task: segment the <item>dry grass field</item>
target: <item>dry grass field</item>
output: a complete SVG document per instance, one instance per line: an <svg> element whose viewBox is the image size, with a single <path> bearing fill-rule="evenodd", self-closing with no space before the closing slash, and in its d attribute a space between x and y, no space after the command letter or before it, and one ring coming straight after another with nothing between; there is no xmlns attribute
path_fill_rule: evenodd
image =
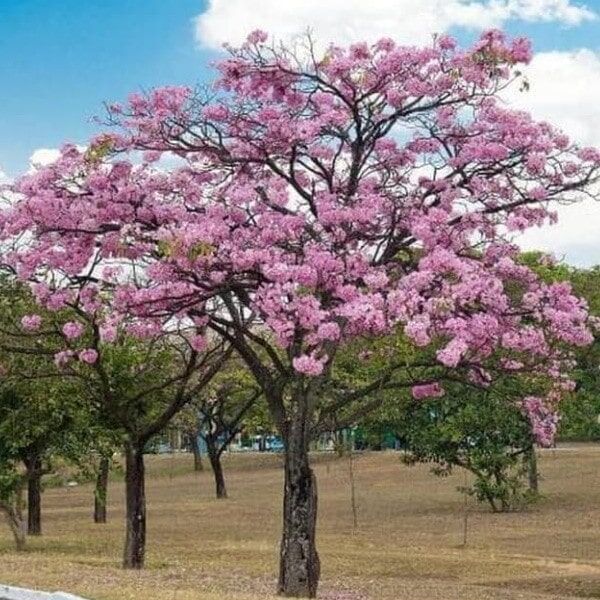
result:
<svg viewBox="0 0 600 600"><path fill-rule="evenodd" d="M322 584L319 597L331 600L463 600L600 598L600 448L570 446L540 453L544 498L538 506L522 513L496 515L468 500L468 543L463 547L464 503L455 487L463 482L462 473L443 480L430 475L426 466L404 467L395 453L370 453L354 459L358 505L358 528L353 531L347 459L321 458L316 467L320 489L319 547L322 561ZM122 482L111 483L108 526L94 525L91 520L92 487L48 489L44 496L44 536L31 541L28 553L15 554L7 528L0 529L0 582L50 590L62 589L95 600L256 600L271 597L275 579L280 523L281 458L277 456L238 455L227 457L226 468L231 499L220 501L213 499L211 473L191 473L191 458L186 455L149 457L149 518L148 569L142 573L123 572L119 567L123 533Z"/></svg>

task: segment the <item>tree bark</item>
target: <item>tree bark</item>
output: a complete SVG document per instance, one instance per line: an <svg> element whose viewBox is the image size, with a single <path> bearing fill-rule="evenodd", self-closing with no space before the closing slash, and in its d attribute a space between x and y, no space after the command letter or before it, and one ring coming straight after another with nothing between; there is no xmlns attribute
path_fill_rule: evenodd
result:
<svg viewBox="0 0 600 600"><path fill-rule="evenodd" d="M42 486L42 462L39 456L35 455L28 458L25 462L27 473L27 504L28 516L27 533L32 536L38 536L42 534L41 500Z"/></svg>
<svg viewBox="0 0 600 600"><path fill-rule="evenodd" d="M280 551L280 569L278 587L278 594L288 597L305 597L312 598L316 596L320 572L320 563L316 548L317 486L315 477L309 463L308 448L309 439L306 406L298 408L298 412L292 415L284 435L285 447L283 529Z"/></svg>
<svg viewBox="0 0 600 600"><path fill-rule="evenodd" d="M108 482L110 467L110 460L107 456L100 459L99 470L97 476L94 498L94 522L98 524L105 524L107 521L107 496Z"/></svg>
<svg viewBox="0 0 600 600"><path fill-rule="evenodd" d="M197 433L189 435L189 439L194 460L194 471L199 472L204 471L204 466L202 460L202 456L200 446L199 437Z"/></svg>
<svg viewBox="0 0 600 600"><path fill-rule="evenodd" d="M539 492L539 475L537 465L537 459L535 447L532 447L528 453L527 459L528 477L529 487L530 491L536 494Z"/></svg>
<svg viewBox="0 0 600 600"><path fill-rule="evenodd" d="M126 461L126 537L123 561L123 569L143 569L145 560L146 530L145 470L144 466L143 445L127 444L125 449Z"/></svg>
<svg viewBox="0 0 600 600"><path fill-rule="evenodd" d="M221 454L214 441L207 439L207 449L210 462L214 474L216 497L219 499L223 499L227 498L227 492L223 469L221 461Z"/></svg>

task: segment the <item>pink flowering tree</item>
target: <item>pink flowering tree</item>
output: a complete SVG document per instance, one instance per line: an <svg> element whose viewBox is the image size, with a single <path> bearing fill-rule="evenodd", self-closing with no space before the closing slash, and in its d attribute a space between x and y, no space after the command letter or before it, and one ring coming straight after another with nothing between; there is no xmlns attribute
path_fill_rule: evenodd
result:
<svg viewBox="0 0 600 600"><path fill-rule="evenodd" d="M442 396L445 378L459 375L486 386L498 370L519 369L533 363L553 381L545 394L524 401L533 418L544 423L563 391L571 385L563 374L570 358L569 347L590 342L585 306L565 284L543 284L531 269L519 264L511 234L554 220L553 204L586 194L599 175L600 152L576 146L552 126L505 107L496 96L519 77L514 66L531 58L528 41L487 32L470 50L460 50L450 37L438 37L429 48L401 47L388 39L341 48L333 46L318 56L310 41L298 49L267 45L267 35L257 32L219 64L220 78L207 92L178 87L132 95L127 105L110 105L110 121L120 129L95 138L86 152L67 146L57 163L16 184L21 199L4 217L5 237L28 237L28 249L17 257L25 276L40 263L63 262L71 277L81 278L97 253L105 260L135 259L140 267L113 280L114 314L130 314L142 320L184 315L201 323L235 348L259 384L285 443L284 519L278 589L283 596L315 596L320 575L315 540L317 490L307 451L322 416L350 406L362 415L374 405L366 400L377 389L412 385L415 398ZM337 348L354 340L384 336L400 328L414 346L431 352L425 364L409 364L390 355L367 382L336 381ZM167 171L163 158L178 157Z"/></svg>

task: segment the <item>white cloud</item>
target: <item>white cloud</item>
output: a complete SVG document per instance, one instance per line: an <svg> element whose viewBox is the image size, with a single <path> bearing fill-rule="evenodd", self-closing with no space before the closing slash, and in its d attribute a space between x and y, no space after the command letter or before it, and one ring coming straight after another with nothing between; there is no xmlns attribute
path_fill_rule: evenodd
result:
<svg viewBox="0 0 600 600"><path fill-rule="evenodd" d="M0 165L0 185L2 185L7 184L11 182L11 179L2 168Z"/></svg>
<svg viewBox="0 0 600 600"><path fill-rule="evenodd" d="M39 148L34 150L29 159L30 166L30 170L34 170L51 164L60 158L60 150L56 148Z"/></svg>
<svg viewBox="0 0 600 600"><path fill-rule="evenodd" d="M387 36L404 43L417 44L429 41L433 33L441 33L456 25L477 30L501 26L510 20L557 22L566 25L574 25L596 18L595 12L585 6L576 5L568 0L336 0L256 0L210 0L207 10L196 18L196 38L205 47L220 48L224 42L239 43L254 29L263 29L277 39L286 39L303 34L309 27L322 45L331 42L346 43L358 40L373 40Z"/></svg>
<svg viewBox="0 0 600 600"><path fill-rule="evenodd" d="M588 145L600 145L600 54L587 49L581 49L573 52L545 52L535 55L530 65L524 70L530 83L530 90L526 92L519 92L515 85L505 96L510 103L527 110L537 118L545 120L558 126L580 143Z"/></svg>
<svg viewBox="0 0 600 600"><path fill-rule="evenodd" d="M573 204L560 206L558 210L559 220L555 225L531 229L517 240L522 248L528 250L540 250L554 254L558 259L564 259L570 264L581 266L588 266L600 264L600 238L599 234L600 214L600 203L592 200L587 200Z"/></svg>
<svg viewBox="0 0 600 600"><path fill-rule="evenodd" d="M531 86L529 92L520 92L515 88L504 95L510 105L528 110L535 118L547 121L559 127L578 143L600 147L600 55L586 48L571 52L546 52L537 54L525 71ZM559 218L558 224L529 231L519 239L520 243L525 248L552 251L558 256L564 256L568 262L583 265L600 264L600 202L587 200L574 205L560 206L558 210Z"/></svg>
<svg viewBox="0 0 600 600"><path fill-rule="evenodd" d="M490 2L491 6L500 11L504 20L513 19L518 19L528 21L537 21L546 22L557 21L569 25L577 25L584 21L597 18L597 15L589 8L582 4L573 4L568 0L508 0L507 2L497 1Z"/></svg>

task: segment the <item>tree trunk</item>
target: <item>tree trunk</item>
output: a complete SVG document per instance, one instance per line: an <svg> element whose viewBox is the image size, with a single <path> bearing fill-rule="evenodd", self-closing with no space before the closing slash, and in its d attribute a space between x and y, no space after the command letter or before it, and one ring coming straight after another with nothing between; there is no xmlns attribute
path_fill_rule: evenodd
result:
<svg viewBox="0 0 600 600"><path fill-rule="evenodd" d="M216 446L215 442L207 438L207 449L210 462L213 471L215 482L216 497L219 499L227 498L227 492L221 460L221 453Z"/></svg>
<svg viewBox="0 0 600 600"><path fill-rule="evenodd" d="M353 521L353 530L356 531L358 524L358 512L356 500L356 489L354 473L353 452L351 447L348 454L349 467L350 497Z"/></svg>
<svg viewBox="0 0 600 600"><path fill-rule="evenodd" d="M528 453L527 460L528 477L529 487L530 491L536 494L539 492L539 477L537 465L537 459L535 447L532 447Z"/></svg>
<svg viewBox="0 0 600 600"><path fill-rule="evenodd" d="M27 498L28 522L27 533L32 536L38 536L42 534L41 513L42 474L42 462L39 456L33 456L25 461L27 472Z"/></svg>
<svg viewBox="0 0 600 600"><path fill-rule="evenodd" d="M280 569L278 587L278 594L289 597L315 597L320 574L320 564L316 546L317 489L315 476L309 464L308 450L309 436L307 431L308 425L306 405L297 408L297 414L292 415L284 436L285 447L283 529L280 553Z"/></svg>
<svg viewBox="0 0 600 600"><path fill-rule="evenodd" d="M127 444L125 449L126 459L126 537L123 562L123 569L140 569L144 568L146 537L146 512L145 489L145 475L143 451L143 445Z"/></svg>
<svg viewBox="0 0 600 600"><path fill-rule="evenodd" d="M107 492L110 467L110 460L107 456L100 459L99 470L97 476L94 498L94 522L98 524L105 524L107 521Z"/></svg>
<svg viewBox="0 0 600 600"><path fill-rule="evenodd" d="M196 433L189 435L189 439L194 460L194 471L199 472L204 471L204 466L202 461L202 457L200 445L199 435Z"/></svg>
<svg viewBox="0 0 600 600"><path fill-rule="evenodd" d="M26 525L22 516L16 508L14 507L2 504L0 508L5 515L6 519L15 541L15 546L17 551L23 551L26 546Z"/></svg>

